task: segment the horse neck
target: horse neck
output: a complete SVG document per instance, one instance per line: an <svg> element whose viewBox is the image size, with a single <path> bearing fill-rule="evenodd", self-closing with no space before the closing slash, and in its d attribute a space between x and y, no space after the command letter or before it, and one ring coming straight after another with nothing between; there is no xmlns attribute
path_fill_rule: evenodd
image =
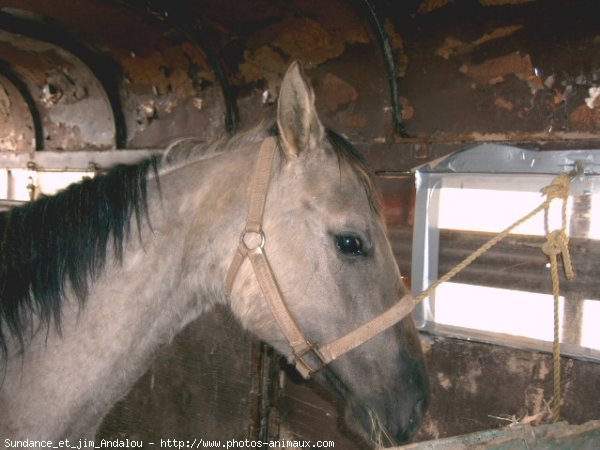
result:
<svg viewBox="0 0 600 450"><path fill-rule="evenodd" d="M103 416L145 370L158 350L187 324L216 303L227 301L225 282L227 268L234 254L247 207L247 186L256 149L248 149L214 157L210 160L189 164L160 176L160 189L155 182L149 182L149 224L143 225L139 237L136 224L132 223L131 232L125 243L122 262L110 255L104 271L95 282L84 305L80 307L74 297L66 296L60 334L51 326L47 334L43 328L37 332L21 357L9 360L4 383L0 388L0 433L10 429L11 436L48 439L92 437Z"/></svg>

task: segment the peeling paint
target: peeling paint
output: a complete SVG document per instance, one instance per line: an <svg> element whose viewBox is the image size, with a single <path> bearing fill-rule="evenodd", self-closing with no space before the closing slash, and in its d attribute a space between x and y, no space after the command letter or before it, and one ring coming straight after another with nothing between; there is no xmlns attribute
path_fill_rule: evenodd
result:
<svg viewBox="0 0 600 450"><path fill-rule="evenodd" d="M452 37L446 37L442 46L436 51L436 55L440 56L445 59L448 59L452 56L469 53L479 46L491 41L507 37L522 29L525 25L510 25L512 26L500 27L495 29L490 32L486 33L479 38L470 43L464 42L459 39Z"/></svg>
<svg viewBox="0 0 600 450"><path fill-rule="evenodd" d="M512 111L514 106L512 102L506 99L499 97L498 96L495 100L495 105L501 109L508 111Z"/></svg>
<svg viewBox="0 0 600 450"><path fill-rule="evenodd" d="M405 76L409 61L406 53L404 47L404 39L397 32L392 22L389 19L385 21L385 29L387 34L390 41L391 46L394 53L394 59L396 67L396 76L401 77Z"/></svg>
<svg viewBox="0 0 600 450"><path fill-rule="evenodd" d="M248 50L244 51L244 60L239 67L239 78L245 83L253 83L265 79L267 83L267 93L263 102L269 101L274 101L277 97L281 81L286 69L287 63L282 56L269 45L263 45L253 52Z"/></svg>
<svg viewBox="0 0 600 450"><path fill-rule="evenodd" d="M305 17L301 17L288 22L288 24L274 40L272 46L281 50L295 59L303 60L306 64L318 65L330 59L338 57L343 53L345 46L345 42L338 37L331 34L318 22L310 18Z"/></svg>
<svg viewBox="0 0 600 450"><path fill-rule="evenodd" d="M413 118L415 114L415 110L408 99L404 97L399 97L399 101L402 107L402 118L404 122Z"/></svg>
<svg viewBox="0 0 600 450"><path fill-rule="evenodd" d="M166 95L170 93L183 97L188 96L192 96L196 93L191 80L188 75L186 69L188 65L181 52L177 58L171 52L156 51L145 57L137 55L126 58L121 61L126 76L132 86L131 87L139 93L151 93L155 95ZM173 49L174 52L179 49Z"/></svg>
<svg viewBox="0 0 600 450"><path fill-rule="evenodd" d="M324 95L320 102L329 112L336 112L358 99L358 94L356 89L342 78L338 76L328 72L323 79L323 87L322 92Z"/></svg>
<svg viewBox="0 0 600 450"><path fill-rule="evenodd" d="M588 108L593 109L594 109L596 105L595 104L596 99L600 96L600 87L590 87L588 91L589 95L585 100L585 102Z"/></svg>
<svg viewBox="0 0 600 450"><path fill-rule="evenodd" d="M456 0L424 0L420 5L418 9L418 13L424 14L429 13L442 7L450 3L452 3Z"/></svg>
<svg viewBox="0 0 600 450"><path fill-rule="evenodd" d="M594 101L592 110L586 103L580 106L569 115L569 121L575 130L590 132L597 132L600 128L600 107L600 99L597 97Z"/></svg>
<svg viewBox="0 0 600 450"><path fill-rule="evenodd" d="M354 129L364 129L367 124L367 119L365 115L361 113L357 113L355 114L345 114L341 120L342 125L349 128Z"/></svg>
<svg viewBox="0 0 600 450"><path fill-rule="evenodd" d="M529 54L521 55L520 50L506 55L490 59L478 64L465 64L459 68L460 72L480 82L487 83L496 79L508 75L516 75L522 78L527 78L533 74L533 67Z"/></svg>
<svg viewBox="0 0 600 450"><path fill-rule="evenodd" d="M490 6L511 5L529 3L536 1L537 0L479 0L480 3L484 6Z"/></svg>

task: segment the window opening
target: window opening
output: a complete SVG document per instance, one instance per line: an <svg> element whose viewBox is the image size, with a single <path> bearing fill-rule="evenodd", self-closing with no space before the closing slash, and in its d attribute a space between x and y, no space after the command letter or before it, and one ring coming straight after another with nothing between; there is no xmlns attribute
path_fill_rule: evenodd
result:
<svg viewBox="0 0 600 450"><path fill-rule="evenodd" d="M600 252L600 151L549 151L541 152L500 145L487 144L459 152L416 169L415 173L417 186L413 243L412 290L417 295L485 242L543 202L544 198L539 191L560 173L573 171L578 166L584 169L574 181L568 207L570 244L577 277L571 281L561 281L561 312L563 353L600 361L600 328L594 325L600 322L600 278L595 268ZM553 336L553 305L548 261L539 248L544 241L543 213L539 213L450 282L444 283L427 299L415 308L415 317L420 328L431 332L539 350L549 350ZM554 202L550 219L551 230L559 227L561 216L559 202Z"/></svg>

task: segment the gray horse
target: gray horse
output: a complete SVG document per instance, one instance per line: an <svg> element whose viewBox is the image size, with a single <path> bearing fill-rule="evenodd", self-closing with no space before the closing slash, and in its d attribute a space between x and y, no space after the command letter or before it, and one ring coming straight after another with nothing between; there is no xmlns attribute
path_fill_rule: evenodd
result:
<svg viewBox="0 0 600 450"><path fill-rule="evenodd" d="M292 361L297 357L268 304L249 261L242 261L228 290L227 273L235 256L249 207L253 175L259 147L266 138L277 142L262 217L262 245L288 312L310 342L327 343L372 319L395 304L406 292L387 239L374 184L361 154L340 136L323 128L314 106L314 96L297 63L292 65L282 81L275 126L264 126L186 153L174 151L161 160L155 158L133 166L118 166L105 175L76 184L58 194L0 214L0 372L3 376L0 391L0 446L24 439L50 441L92 439L103 417L148 367L157 350L189 323L217 304L227 304L243 326ZM410 316L317 371L313 376L346 398L348 424L369 442L375 433L387 436L386 443L405 442L415 434L428 400L428 382L417 332Z"/></svg>

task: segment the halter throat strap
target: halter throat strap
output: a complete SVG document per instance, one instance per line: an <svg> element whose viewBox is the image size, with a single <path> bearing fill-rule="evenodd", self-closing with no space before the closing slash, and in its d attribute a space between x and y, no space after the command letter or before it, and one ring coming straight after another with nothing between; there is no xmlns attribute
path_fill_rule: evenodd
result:
<svg viewBox="0 0 600 450"><path fill-rule="evenodd" d="M263 217L277 142L274 137L268 137L262 142L254 172L250 196L250 203L245 227L240 236L238 247L228 270L226 281L228 293L231 294L236 277L242 265L247 258L250 262L262 293L278 325L291 347L294 358L292 362L303 377L308 378L329 363L389 328L411 313L414 306L411 294L407 293L392 307L380 315L343 336L323 346L311 343L306 337L288 309L265 252L266 237L262 228Z"/></svg>

